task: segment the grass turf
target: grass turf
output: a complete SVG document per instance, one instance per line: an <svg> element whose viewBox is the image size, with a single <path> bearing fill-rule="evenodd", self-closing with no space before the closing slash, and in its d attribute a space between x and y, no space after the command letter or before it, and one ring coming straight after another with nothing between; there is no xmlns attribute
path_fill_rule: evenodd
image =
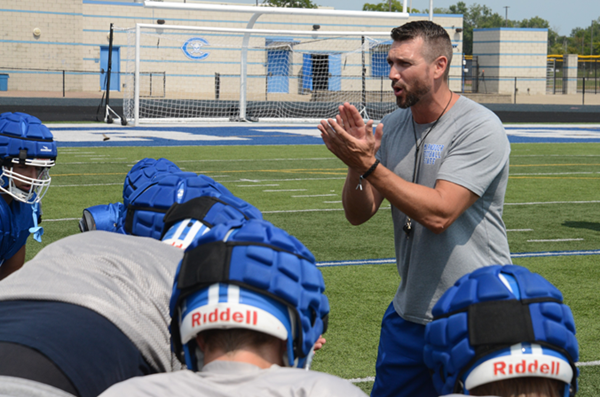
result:
<svg viewBox="0 0 600 397"><path fill-rule="evenodd" d="M322 146L286 146L198 147L59 148L58 164L52 170L52 186L43 201L45 233L42 244L29 240L26 257L31 258L42 247L65 236L78 232L77 221L85 207L121 201L122 183L127 172L136 161L145 157L166 157L184 169L213 177L237 195L263 211L265 218L299 238L315 255L318 261L385 258L394 257L391 218L387 202L373 219L358 227L349 226L341 210L341 195L346 167ZM511 165L504 215L509 241L511 252L594 250L600 248L600 201L600 196L600 144L517 144L512 146ZM316 356L313 368L348 378L362 378L373 376L381 317L400 283L395 266L390 264L322 268L332 309L326 346ZM600 360L598 313L599 301L596 284L599 278L598 255L515 259L515 263L540 273L561 289L576 318L582 363ZM581 367L581 396L596 396L600 390L600 368L595 366ZM373 382L363 382L358 385L368 392Z"/></svg>

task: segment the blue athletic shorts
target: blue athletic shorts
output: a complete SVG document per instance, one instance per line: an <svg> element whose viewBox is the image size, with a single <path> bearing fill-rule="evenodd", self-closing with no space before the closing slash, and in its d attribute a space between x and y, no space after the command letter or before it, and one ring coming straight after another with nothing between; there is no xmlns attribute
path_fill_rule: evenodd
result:
<svg viewBox="0 0 600 397"><path fill-rule="evenodd" d="M383 316L376 366L376 379L371 393L372 397L392 396L397 397L403 396L412 397L437 397L438 395L433 385L429 370L424 363L423 356L425 326L402 319L397 313L391 303Z"/></svg>

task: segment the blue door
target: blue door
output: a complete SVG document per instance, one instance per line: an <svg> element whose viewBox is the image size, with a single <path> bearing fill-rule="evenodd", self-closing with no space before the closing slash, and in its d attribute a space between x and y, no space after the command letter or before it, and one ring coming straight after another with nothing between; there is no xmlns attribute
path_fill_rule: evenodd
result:
<svg viewBox="0 0 600 397"><path fill-rule="evenodd" d="M312 54L303 54L302 78L302 88L305 90L312 91L313 87L313 81L312 58Z"/></svg>
<svg viewBox="0 0 600 397"><path fill-rule="evenodd" d="M112 50L110 88L111 91L120 91L120 47L113 46ZM107 78L109 46L100 46L100 84L101 90L105 91L106 89Z"/></svg>
<svg viewBox="0 0 600 397"><path fill-rule="evenodd" d="M371 63L371 77L387 77L389 74L391 68L387 61L388 52L379 51L377 52L372 52Z"/></svg>
<svg viewBox="0 0 600 397"><path fill-rule="evenodd" d="M328 87L329 91L341 91L341 76L342 72L341 65L341 54L329 54L329 76Z"/></svg>
<svg viewBox="0 0 600 397"><path fill-rule="evenodd" d="M267 50L267 93L289 93L289 65L290 51L284 50Z"/></svg>

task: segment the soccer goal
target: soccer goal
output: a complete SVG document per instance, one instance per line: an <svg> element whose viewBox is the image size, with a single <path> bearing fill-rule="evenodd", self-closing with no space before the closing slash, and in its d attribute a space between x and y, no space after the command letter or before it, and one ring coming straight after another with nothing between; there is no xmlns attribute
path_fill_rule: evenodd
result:
<svg viewBox="0 0 600 397"><path fill-rule="evenodd" d="M356 106L365 118L378 119L395 109L395 100L388 77L387 53L391 44L390 32L342 32L246 29L149 24L137 24L135 29L129 29L124 104L126 119L135 125L146 122L254 121L307 122L336 116L339 104L349 102Z"/></svg>

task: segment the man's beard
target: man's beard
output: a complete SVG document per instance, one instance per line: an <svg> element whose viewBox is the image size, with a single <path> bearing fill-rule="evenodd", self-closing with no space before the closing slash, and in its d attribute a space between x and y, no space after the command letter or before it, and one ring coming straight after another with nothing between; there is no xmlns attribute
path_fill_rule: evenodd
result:
<svg viewBox="0 0 600 397"><path fill-rule="evenodd" d="M431 88L423 85L419 82L416 82L414 86L414 91L410 91L403 85L398 85L398 87L403 89L404 93L404 97L398 96L396 98L396 102L398 107L404 109L408 108L418 103L422 97L430 92ZM392 87L394 87L394 82L392 82Z"/></svg>

